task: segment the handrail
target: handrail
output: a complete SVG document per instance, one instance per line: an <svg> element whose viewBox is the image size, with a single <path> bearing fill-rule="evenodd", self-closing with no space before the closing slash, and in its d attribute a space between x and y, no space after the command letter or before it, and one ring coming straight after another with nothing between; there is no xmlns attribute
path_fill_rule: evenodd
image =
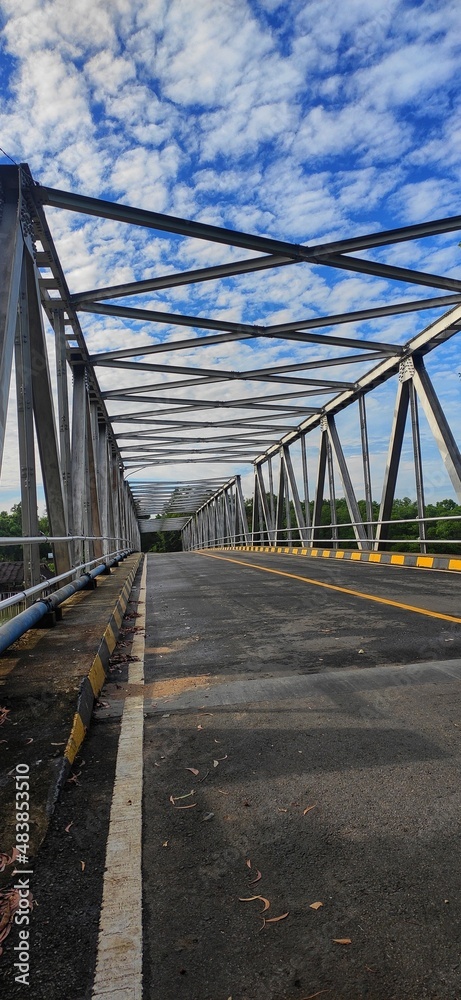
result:
<svg viewBox="0 0 461 1000"><path fill-rule="evenodd" d="M116 550L102 556L74 567L70 570L64 573L46 580L34 586L9 597L0 602L0 611L21 602L24 599L42 591L57 583L74 575L79 571L98 564L102 562L107 566L107 560L118 555L122 558L122 550Z"/></svg>
<svg viewBox="0 0 461 1000"><path fill-rule="evenodd" d="M6 623L0 627L0 655L4 652L8 647L30 629L34 627L47 613L55 611L57 607L74 594L83 589L96 577L105 571L106 567L115 564L118 560L126 557L133 550L118 553L111 563L104 563L84 574L78 579L66 585L48 597L40 599Z"/></svg>
<svg viewBox="0 0 461 1000"><path fill-rule="evenodd" d="M319 538L318 533L350 528L359 525L366 527L372 526L377 529L384 525L414 525L418 527L426 523L453 521L461 521L461 514L405 518L387 520L331 522L327 524L305 525L300 527L296 524L286 525L278 529L274 526L269 528L265 527L251 533L252 542L266 538L269 544L273 543L278 544L282 535L282 542L292 541L290 534L299 534L299 544L312 547L327 546L332 543L337 547L339 542L358 544L357 538L340 538L336 537L324 538ZM375 532L371 532L370 536L361 540L362 546L370 546L381 542L385 544L406 544L425 546L461 545L461 538L423 538L420 533L415 538L387 538L379 539L375 537ZM192 548L205 548L221 544L242 542L246 541L242 532L235 531L230 535L218 534L213 538L208 537L205 541L197 541Z"/></svg>
<svg viewBox="0 0 461 1000"><path fill-rule="evenodd" d="M68 542L78 540L84 540L88 541L95 540L122 542L122 544L129 544L129 539L115 536L99 536L77 535L55 536L42 535L38 536L9 536L0 538L0 545L30 544L35 543L43 544L46 542Z"/></svg>

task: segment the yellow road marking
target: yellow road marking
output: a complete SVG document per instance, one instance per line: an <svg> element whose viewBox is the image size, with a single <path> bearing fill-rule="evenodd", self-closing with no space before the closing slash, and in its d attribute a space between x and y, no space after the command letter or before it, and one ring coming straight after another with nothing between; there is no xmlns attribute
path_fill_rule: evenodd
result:
<svg viewBox="0 0 461 1000"><path fill-rule="evenodd" d="M413 606L392 600L327 583L283 571L261 566L257 564L224 556L219 556L205 550L196 550L198 554L252 568L258 569L262 571L293 579L326 589L393 607L431 617L461 624L461 618Z"/></svg>
<svg viewBox="0 0 461 1000"><path fill-rule="evenodd" d="M64 757L72 764L81 745L85 736L86 729L79 713L75 713L73 721L72 728L64 753Z"/></svg>
<svg viewBox="0 0 461 1000"><path fill-rule="evenodd" d="M415 564L419 567L433 568L434 558L432 557L418 556Z"/></svg>
<svg viewBox="0 0 461 1000"><path fill-rule="evenodd" d="M89 680L95 697L97 697L102 689L106 680L105 670L100 656L97 654L94 660L88 675Z"/></svg>

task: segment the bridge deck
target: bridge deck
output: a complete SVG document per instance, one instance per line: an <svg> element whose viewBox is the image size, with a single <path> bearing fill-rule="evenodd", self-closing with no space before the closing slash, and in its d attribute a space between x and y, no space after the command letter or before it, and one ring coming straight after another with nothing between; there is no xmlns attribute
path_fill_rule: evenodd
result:
<svg viewBox="0 0 461 1000"><path fill-rule="evenodd" d="M305 565L284 556L193 554L148 556L144 674L144 753L133 768L144 766L143 871L144 999L221 1000L301 1000L317 993L340 1000L416 1000L452 1000L460 995L459 950L461 919L458 852L461 631L458 578L447 573L321 562ZM139 679L122 674L105 689L98 719L85 744L78 782L67 785L36 863L34 894L40 904L36 915L35 998L87 1000L92 994L106 839L116 819L110 812L117 742L123 707L140 694ZM104 996L129 999L141 996L129 974L116 992L127 958L116 942ZM9 977L9 997L21 996L23 988L11 986L11 949L8 945L2 972ZM125 879L113 909L122 915L130 897ZM271 902L263 916L284 919L263 925L262 900L240 901L258 895ZM120 842L120 857L128 872L131 861Z"/></svg>

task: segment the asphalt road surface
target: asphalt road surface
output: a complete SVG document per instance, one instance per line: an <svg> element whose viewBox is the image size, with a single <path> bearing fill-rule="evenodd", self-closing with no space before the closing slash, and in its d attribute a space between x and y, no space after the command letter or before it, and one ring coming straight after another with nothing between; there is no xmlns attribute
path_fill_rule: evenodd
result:
<svg viewBox="0 0 461 1000"><path fill-rule="evenodd" d="M313 996L345 1000L461 1000L461 868L459 862L460 774L461 582L457 574L234 552L149 555L144 680L143 924L144 1000L303 1000ZM66 787L38 861L34 1000L89 1000L92 994L104 862L120 717L134 690L123 673L106 687L96 721L85 745L78 781ZM114 992L108 980L106 997L129 1000L131 993ZM6 996L22 997L26 990L13 986Z"/></svg>

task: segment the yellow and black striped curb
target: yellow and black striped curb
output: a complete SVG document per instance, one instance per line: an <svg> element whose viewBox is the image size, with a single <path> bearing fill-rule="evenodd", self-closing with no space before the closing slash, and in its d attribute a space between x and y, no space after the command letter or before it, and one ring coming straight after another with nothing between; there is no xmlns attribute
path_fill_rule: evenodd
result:
<svg viewBox="0 0 461 1000"><path fill-rule="evenodd" d="M82 744L91 721L94 703L106 681L106 673L110 657L115 647L123 618L128 602L134 579L143 556L139 553L120 593L87 676L81 681L77 702L77 707L73 720L71 732L65 749L61 768L56 789L55 798L67 777L74 760Z"/></svg>
<svg viewBox="0 0 461 1000"><path fill-rule="evenodd" d="M221 547L220 551L241 551L256 552L262 554L285 554L359 562L364 562L388 565L408 566L425 569L432 569L456 571L461 571L461 558L440 555L422 555L415 553L376 552L325 548L316 547L312 548L273 546L264 546L237 545Z"/></svg>

